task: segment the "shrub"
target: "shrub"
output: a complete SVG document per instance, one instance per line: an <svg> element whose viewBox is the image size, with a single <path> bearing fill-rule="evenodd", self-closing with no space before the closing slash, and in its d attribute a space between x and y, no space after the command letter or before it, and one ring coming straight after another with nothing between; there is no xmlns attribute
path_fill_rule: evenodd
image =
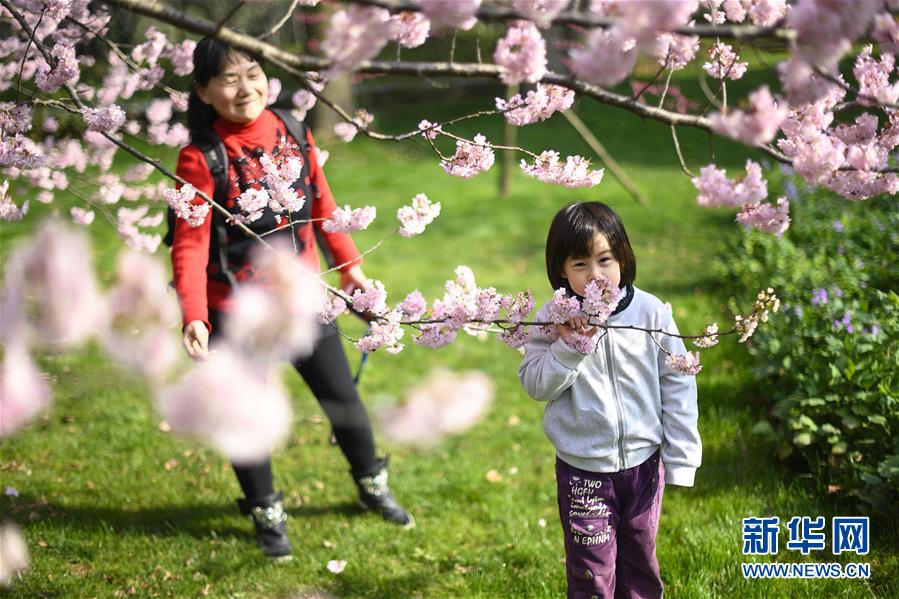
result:
<svg viewBox="0 0 899 599"><path fill-rule="evenodd" d="M795 181L787 170L776 182L790 195L792 226L782 237L746 230L715 268L738 297L761 287L772 286L782 301L782 309L748 343L761 388L769 408L768 417L757 424L753 432L774 441L781 459L798 452L807 462L822 491L842 493L878 508L894 505L899 497L899 401L896 382L899 371L899 297L896 293L899 270L897 256L899 215L893 198L883 197L853 204L823 191L797 190Z"/></svg>

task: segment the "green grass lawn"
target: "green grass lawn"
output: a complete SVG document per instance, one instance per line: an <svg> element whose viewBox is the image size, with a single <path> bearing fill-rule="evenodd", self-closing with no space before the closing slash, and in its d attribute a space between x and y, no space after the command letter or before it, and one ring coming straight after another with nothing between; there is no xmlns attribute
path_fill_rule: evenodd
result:
<svg viewBox="0 0 899 599"><path fill-rule="evenodd" d="M0 496L3 515L23 525L33 567L8 592L10 597L208 596L213 597L559 597L565 593L564 556L555 497L552 448L541 430L542 406L525 395L516 378L520 355L497 341L465 337L440 351L409 345L401 355L373 354L365 369L359 390L369 406L403 394L436 367L483 370L496 381L496 398L488 417L471 431L424 452L380 444L392 457L391 485L418 520L416 529L404 532L358 510L343 456L327 442L329 430L313 397L292 371L284 370L297 414L289 445L275 456L276 485L286 494L296 558L288 564L267 564L256 548L249 523L236 511L237 484L226 461L212 451L160 431L149 391L131 375L110 365L95 348L40 360L54 382L55 404L44 416L12 438L0 441L0 484L18 489L19 497ZM711 277L709 264L734 232L733 214L697 208L693 187L677 165L668 128L582 101L576 109L649 197L649 206L638 206L610 176L595 190L567 190L514 175L511 196L497 196L497 168L470 181L451 178L418 146L355 141L351 145L333 144L326 171L339 203L377 205L379 218L370 229L354 236L361 250L370 247L394 227L395 210L421 191L444 206L442 214L422 237L392 239L366 260L365 273L384 282L395 302L416 287L433 299L459 263L472 267L480 284L506 292L531 288L541 303L550 296L543 265L543 245L549 221L558 208L573 201L599 198L621 214L638 257L638 286L672 303L681 330L699 332L709 321L729 322L728 292ZM657 540L661 571L670 597L899 597L898 525L872 513L872 553L838 560L871 563L871 580L744 580L741 571L741 518L755 516L834 515L856 515L855 510L816 495L805 471L778 463L749 431L763 411L747 369L748 353L731 338L703 354L704 369L699 376L700 427L705 449L695 488L667 491ZM550 123L522 129L520 142L533 149L556 148L589 155L586 146L558 115ZM109 226L99 220L92 226L99 268L107 281L118 245ZM374 123L386 131L412 126L436 108L424 105L383 117ZM38 205L24 223L2 225L2 255L50 209ZM694 171L709 161L704 134L684 131L681 138ZM828 550L808 557L785 549L785 530L777 557L750 558L759 562L833 561ZM720 162L740 168L746 156L720 140L715 143ZM498 119L464 127L499 139ZM336 576L325 570L329 559L347 559L346 571ZM451 109L459 112L493 103L486 97ZM358 337L361 325L345 318L346 332ZM484 476L492 468L503 474L501 482L489 483ZM346 344L354 368L360 355ZM754 298L737 298L747 310Z"/></svg>

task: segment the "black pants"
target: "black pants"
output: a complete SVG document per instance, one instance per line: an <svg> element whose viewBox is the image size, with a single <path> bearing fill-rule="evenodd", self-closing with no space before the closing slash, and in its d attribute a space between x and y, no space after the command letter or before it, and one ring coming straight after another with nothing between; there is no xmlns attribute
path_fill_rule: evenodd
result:
<svg viewBox="0 0 899 599"><path fill-rule="evenodd" d="M323 409L331 424L338 443L349 463L354 477L368 476L376 473L380 465L376 455L372 429L368 413L357 392L339 335L331 325L321 325L320 335L312 354L292 363L294 367L303 378ZM232 465L246 498L251 500L267 496L273 492L273 480L271 463L269 459L261 463L250 465ZM221 313L209 310L209 319L212 326L211 340L219 339L223 318Z"/></svg>

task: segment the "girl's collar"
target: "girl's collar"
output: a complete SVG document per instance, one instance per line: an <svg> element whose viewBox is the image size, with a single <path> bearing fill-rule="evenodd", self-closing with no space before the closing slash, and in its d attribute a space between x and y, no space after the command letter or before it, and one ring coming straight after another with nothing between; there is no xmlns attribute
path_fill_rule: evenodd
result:
<svg viewBox="0 0 899 599"><path fill-rule="evenodd" d="M616 309L612 312L611 316L614 316L624 311L629 305L633 299L635 294L633 285L627 284L625 288L621 290L624 295L620 299Z"/></svg>

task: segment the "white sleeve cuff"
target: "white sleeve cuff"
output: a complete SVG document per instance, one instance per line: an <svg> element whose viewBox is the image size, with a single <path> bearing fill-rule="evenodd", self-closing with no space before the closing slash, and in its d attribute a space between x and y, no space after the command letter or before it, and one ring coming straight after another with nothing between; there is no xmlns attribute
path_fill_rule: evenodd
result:
<svg viewBox="0 0 899 599"><path fill-rule="evenodd" d="M688 466L671 464L665 464L665 483L678 486L687 487L692 487L694 483L696 468Z"/></svg>

